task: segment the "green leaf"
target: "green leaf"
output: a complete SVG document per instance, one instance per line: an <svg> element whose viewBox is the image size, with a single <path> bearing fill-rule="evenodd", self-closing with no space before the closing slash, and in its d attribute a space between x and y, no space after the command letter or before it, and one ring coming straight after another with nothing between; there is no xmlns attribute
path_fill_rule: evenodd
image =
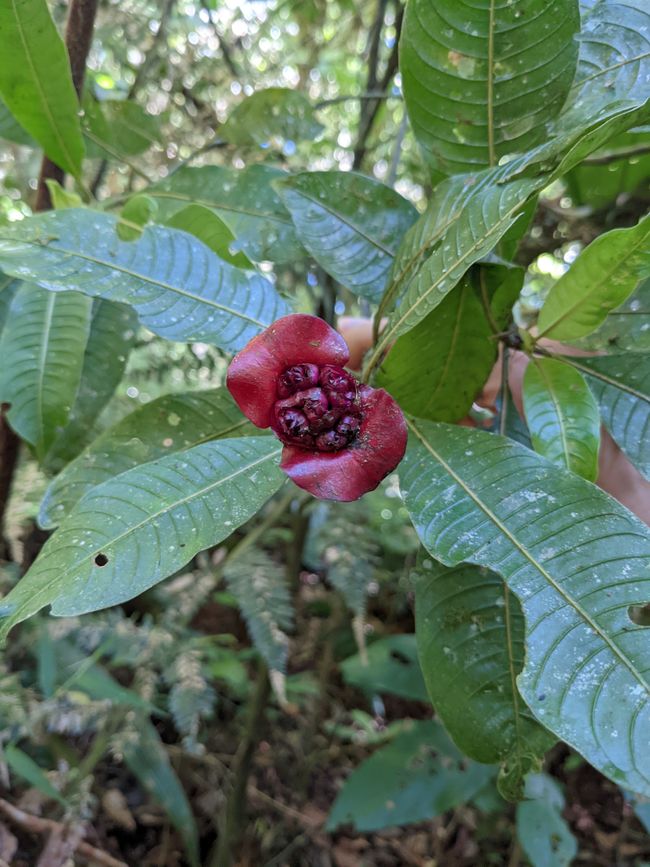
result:
<svg viewBox="0 0 650 867"><path fill-rule="evenodd" d="M92 305L90 329L84 355L80 381L67 425L54 441L45 458L45 464L48 472L58 472L62 466L75 458L92 437L95 422L116 390L123 376L131 349L135 341L137 328L137 318L129 306L96 299Z"/></svg>
<svg viewBox="0 0 650 867"><path fill-rule="evenodd" d="M571 363L585 374L590 387L599 405L603 422L621 448L644 475L650 479L650 356L625 354L605 357L570 359Z"/></svg>
<svg viewBox="0 0 650 867"><path fill-rule="evenodd" d="M213 211L201 205L190 205L173 214L167 221L167 225L187 232L195 236L211 249L223 260L238 268L249 269L254 267L250 259L242 252L230 252L236 240L234 235L226 223Z"/></svg>
<svg viewBox="0 0 650 867"><path fill-rule="evenodd" d="M55 209L62 209L82 206L82 199L77 193L67 190L59 184L56 180L47 178L45 182Z"/></svg>
<svg viewBox="0 0 650 867"><path fill-rule="evenodd" d="M245 620L254 645L271 671L286 672L289 644L287 633L293 626L293 608L284 564L274 561L265 551L253 548L249 552L226 563L223 573L229 590L236 599Z"/></svg>
<svg viewBox="0 0 650 867"><path fill-rule="evenodd" d="M253 437L204 443L178 454L173 454L139 466L89 491L77 504L56 533L46 543L33 566L3 600L2 610L7 616L0 630L0 638L5 637L10 628L50 604L53 616L68 616L105 608L135 597L187 564L199 551L217 544L254 515L286 479L277 466L280 449L274 437Z"/></svg>
<svg viewBox="0 0 650 867"><path fill-rule="evenodd" d="M525 652L523 615L517 599L494 572L467 563L449 568L427 557L420 557L414 578L416 597L416 634L421 665L431 702L454 741L461 751L477 761L494 764L503 763L498 786L502 795L510 800L519 798L523 791L523 778L532 769L539 767L543 755L556 739L536 721L519 694L516 679L524 664Z"/></svg>
<svg viewBox="0 0 650 867"><path fill-rule="evenodd" d="M578 341L578 345L587 349L606 349L611 352L627 352L650 353L650 279L644 281L622 305L609 313L602 325L593 333Z"/></svg>
<svg viewBox="0 0 650 867"><path fill-rule="evenodd" d="M281 148L283 143L288 141L297 142L316 138L325 128L315 119L313 106L305 95L289 88L271 87L254 93L246 98L232 110L226 122L219 130L220 137L235 145L247 145L266 146L277 143Z"/></svg>
<svg viewBox="0 0 650 867"><path fill-rule="evenodd" d="M3 47L0 57L0 94L15 119L43 148L48 157L64 170L76 177L80 176L84 150L79 118L79 106L72 80L67 52L49 12L46 0L9 0L0 5L0 31Z"/></svg>
<svg viewBox="0 0 650 867"><path fill-rule="evenodd" d="M500 183L507 167L501 167L470 177L453 178L439 184L427 210L407 232L395 258L390 284L378 313L383 316L397 300L398 305L381 334L371 360L376 360L402 334L414 327L439 305L472 265L488 255L518 218L528 199L544 185L547 179L543 176L506 183Z"/></svg>
<svg viewBox="0 0 650 867"><path fill-rule="evenodd" d="M12 771L46 796L56 801L66 808L70 805L52 784L37 763L27 754L11 743L3 749L3 756Z"/></svg>
<svg viewBox="0 0 650 867"><path fill-rule="evenodd" d="M4 329L0 338L0 357L3 361L0 371L0 402L12 404L7 417L14 430L33 447L38 458L42 460L53 442L68 421L81 379L84 356L90 327L92 301L81 294L73 292L51 293L30 284L22 284L12 300L8 315L12 327Z"/></svg>
<svg viewBox="0 0 650 867"><path fill-rule="evenodd" d="M0 335L1 335L7 319L11 303L20 285L20 281L18 281L6 276L0 272Z"/></svg>
<svg viewBox="0 0 650 867"><path fill-rule="evenodd" d="M492 331L503 331L510 320L512 305L518 296L523 276L522 269L508 269L501 266L483 266L467 273L461 281L425 319L396 341L378 373L377 384L390 392L405 410L419 417L445 421L456 421L465 415L488 378L497 356L497 344ZM489 308L496 289L500 289L500 308L497 315Z"/></svg>
<svg viewBox="0 0 650 867"><path fill-rule="evenodd" d="M140 464L182 451L210 440L259 434L259 430L244 418L225 388L204 391L165 395L137 409L98 437L52 481L45 494L39 514L39 524L47 529L57 526L79 499L92 488Z"/></svg>
<svg viewBox="0 0 650 867"><path fill-rule="evenodd" d="M165 747L153 725L143 716L139 716L132 728L119 742L126 764L145 789L167 814L171 822L178 831L188 854L192 867L198 867L199 862L198 845L198 832L188 799L167 755Z"/></svg>
<svg viewBox="0 0 650 867"><path fill-rule="evenodd" d="M406 699L427 702L428 698L427 692L418 660L415 636L410 634L396 634L372 642L367 649L367 660L358 653L344 660L341 665L342 674L346 683L354 685L371 697L377 693L386 693L399 696Z"/></svg>
<svg viewBox="0 0 650 867"><path fill-rule="evenodd" d="M568 173L564 179L567 185L568 194L575 206L587 205L594 209L600 209L615 201L617 196L626 192L632 194L639 188L639 192L650 176L650 153L641 153L635 156L635 150L650 147L650 131L647 127L642 130L635 130L624 133L609 141L605 147L593 155L594 164L582 164L577 166Z"/></svg>
<svg viewBox="0 0 650 867"><path fill-rule="evenodd" d="M641 279L648 277L650 273L650 214L633 227L626 229L616 229L601 235L586 248L571 267L553 286L541 310L538 321L539 336L549 337L559 340L570 340L584 336L594 331L603 322L610 311L620 306L635 289Z"/></svg>
<svg viewBox="0 0 650 867"><path fill-rule="evenodd" d="M238 351L261 330L287 311L286 306L270 283L256 273L241 271L222 261L199 241L186 233L157 226L147 227L138 241L122 242L115 233L117 219L107 214L84 209L72 209L33 217L8 226L0 226L0 263L4 272L27 278L45 288L55 291L72 289L107 300L130 304L138 315L141 323L166 339L183 341L202 340L212 343L227 351Z"/></svg>
<svg viewBox="0 0 650 867"><path fill-rule="evenodd" d="M517 837L527 858L533 867L568 867L576 856L578 849L577 841L562 816L565 803L563 794L557 782L547 774L536 774L531 776L527 782L527 795L528 799L517 805L516 816Z"/></svg>
<svg viewBox="0 0 650 867"><path fill-rule="evenodd" d="M37 147L36 143L32 137L24 130L13 116L4 102L0 98L0 139L4 139L20 145L31 147Z"/></svg>
<svg viewBox="0 0 650 867"><path fill-rule="evenodd" d="M400 67L407 110L416 135L428 160L435 169L449 175L496 165L504 155L527 150L547 137L547 124L559 113L569 91L576 67L578 48L574 38L580 25L577 0L515 0L509 3L472 3L465 0L411 0L407 6L400 48Z"/></svg>
<svg viewBox="0 0 650 867"><path fill-rule="evenodd" d="M136 240L141 237L143 228L155 219L157 212L157 204L154 199L146 195L138 194L127 201L121 212L117 228L117 233L121 240L128 241Z"/></svg>
<svg viewBox="0 0 650 867"><path fill-rule="evenodd" d="M287 176L285 172L266 165L253 165L241 170L219 166L185 167L173 172L170 176L146 189L147 194L157 198L161 220L165 220L181 208L189 204L197 204L211 209L225 221L237 239L237 245L254 261L270 260L277 263L290 263L304 256L290 217L278 193L273 189L272 182Z"/></svg>
<svg viewBox="0 0 650 867"><path fill-rule="evenodd" d="M534 357L526 369L523 384L523 401L527 424L531 435L534 449L550 461L575 473L590 481L595 481L598 474L598 456L600 441L600 417L597 403L580 372L556 359Z"/></svg>
<svg viewBox="0 0 650 867"><path fill-rule="evenodd" d="M377 750L350 774L338 795L328 818L326 830L332 831L341 825L349 823L360 832L376 831L387 827L403 825L429 820L460 804L467 802L484 786L493 773L491 768L467 762L451 742L440 725L432 721L412 721L410 729L396 736L391 743Z"/></svg>
<svg viewBox="0 0 650 867"><path fill-rule="evenodd" d="M633 623L627 610L650 600L650 530L630 512L595 486L557 467L518 444L486 432L436 423L410 422L412 437L400 470L400 488L418 534L431 555L450 567L466 561L498 571L520 600L526 621L526 659L516 683L524 700L540 722L572 746L607 777L640 793L650 793L650 758L643 733L650 719L650 688L646 675L650 662L647 631Z"/></svg>
<svg viewBox="0 0 650 867"><path fill-rule="evenodd" d="M341 284L355 293L376 302L384 290L392 262L403 235L419 215L413 205L389 187L379 182L352 172L308 172L295 175L275 184L291 214L299 238L307 250L322 267Z"/></svg>

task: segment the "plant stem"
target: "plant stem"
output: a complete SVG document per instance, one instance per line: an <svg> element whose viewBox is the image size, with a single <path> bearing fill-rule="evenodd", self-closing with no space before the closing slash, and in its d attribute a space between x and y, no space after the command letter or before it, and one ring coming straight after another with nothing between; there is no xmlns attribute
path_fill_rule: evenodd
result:
<svg viewBox="0 0 650 867"><path fill-rule="evenodd" d="M234 781L232 790L226 804L224 819L215 850L209 862L209 867L230 867L241 834L246 806L246 796L248 780L256 747L259 741L264 721L265 711L270 693L270 683L266 666L260 662L256 686L248 710L248 717L239 748L235 756L232 768Z"/></svg>
<svg viewBox="0 0 650 867"><path fill-rule="evenodd" d="M72 0L66 26L65 43L69 57L73 84L78 97L81 98L87 58L91 43L94 25L99 0ZM41 165L36 198L35 211L41 211L50 209L52 204L45 180L52 179L62 185L64 180L64 171L46 156L44 156Z"/></svg>

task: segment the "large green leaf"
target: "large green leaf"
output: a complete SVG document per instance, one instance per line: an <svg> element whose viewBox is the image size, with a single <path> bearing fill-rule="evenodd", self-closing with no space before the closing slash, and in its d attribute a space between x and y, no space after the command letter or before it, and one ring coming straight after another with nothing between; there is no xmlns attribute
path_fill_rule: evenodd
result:
<svg viewBox="0 0 650 867"><path fill-rule="evenodd" d="M429 820L459 804L468 802L488 781L494 772L491 768L467 762L450 740L440 725L432 721L412 721L411 728L396 736L391 743L379 749L350 774L338 795L329 816L326 828L331 831L343 824L350 823L360 832L375 831L387 827Z"/></svg>
<svg viewBox="0 0 650 867"><path fill-rule="evenodd" d="M571 471L594 482L598 474L598 455L600 440L600 417L597 403L580 372L559 360L548 358L533 358L525 371L523 385L523 402L527 423L535 450L554 463Z"/></svg>
<svg viewBox="0 0 650 867"><path fill-rule="evenodd" d="M16 292L19 287L20 282L4 275L0 271L0 334L1 334L7 319L11 303Z"/></svg>
<svg viewBox="0 0 650 867"><path fill-rule="evenodd" d="M625 354L605 357L570 359L571 364L576 366L584 373L599 404L603 421L618 444L644 475L650 479L650 356Z"/></svg>
<svg viewBox="0 0 650 867"><path fill-rule="evenodd" d="M499 785L503 795L511 799L521 796L524 776L539 764L544 753L555 742L553 736L537 722L519 694L515 679L524 665L525 651L523 614L516 598L493 571L469 564L462 564L449 568L427 557L421 557L415 573L416 608L416 633L422 669L432 704L459 748L471 758L487 763L502 763Z"/></svg>
<svg viewBox="0 0 650 867"><path fill-rule="evenodd" d="M592 156L593 164L578 165L564 177L569 195L575 206L586 205L594 209L600 209L615 201L617 196L623 193L633 194L639 187L639 193L650 177L650 153L634 154L635 150L650 147L650 129L646 127L640 130L633 130L622 134L607 143L603 149Z"/></svg>
<svg viewBox="0 0 650 867"><path fill-rule="evenodd" d="M37 145L34 139L24 130L13 116L3 101L0 98L0 139L4 139L13 143L33 147Z"/></svg>
<svg viewBox="0 0 650 867"><path fill-rule="evenodd" d="M456 421L465 415L488 378L497 356L497 344L492 330L502 331L507 326L511 309L521 286L523 271L499 266L483 266L465 275L458 286L420 323L401 337L391 349L378 374L377 384L387 389L399 402L404 409L418 417L444 421ZM490 308L492 298L499 287L507 302L501 304L497 316Z"/></svg>
<svg viewBox="0 0 650 867"><path fill-rule="evenodd" d="M410 0L407 6L400 47L400 64L407 110L416 135L429 161L435 169L449 175L496 165L503 155L525 150L545 139L547 125L559 112L569 91L576 67L578 48L574 38L580 23L577 0L516 0L506 3L484 2L479 4L461 0Z"/></svg>
<svg viewBox="0 0 650 867"><path fill-rule="evenodd" d="M6 617L0 630L0 637L5 637L10 628L49 604L54 616L69 616L108 607L130 599L182 568L201 550L217 544L253 516L286 479L278 466L280 446L272 436L206 442L187 450L138 466L92 489L77 504L56 533L46 543L33 566L4 599L2 609Z"/></svg>
<svg viewBox="0 0 650 867"><path fill-rule="evenodd" d="M0 226L0 264L4 271L30 280L49 290L72 289L107 300L130 304L136 311L142 324L167 339L184 341L201 340L212 343L227 351L238 351L257 333L287 311L286 306L270 283L255 272L244 272L223 261L194 237L182 231L155 226L145 228L139 241L121 242L116 233L117 217L84 209L70 209L29 218L9 226Z"/></svg>
<svg viewBox="0 0 650 867"><path fill-rule="evenodd" d="M0 5L0 39L3 47L0 53L0 93L10 111L18 122L43 148L46 154L60 167L76 177L80 177L84 148L79 119L79 105L72 81L68 55L49 12L46 0L5 0Z"/></svg>
<svg viewBox="0 0 650 867"><path fill-rule="evenodd" d="M80 381L75 400L71 409L68 423L50 448L45 461L48 471L55 472L75 457L92 437L94 424L122 379L130 351L135 341L138 320L130 307L110 301L94 300L92 308L90 330L84 356Z"/></svg>
<svg viewBox="0 0 650 867"><path fill-rule="evenodd" d="M130 729L121 735L119 743L126 764L152 798L162 807L178 831L185 846L192 867L198 867L199 862L198 841L198 832L189 802L182 786L169 760L165 746L155 728L144 715L139 715Z"/></svg>
<svg viewBox="0 0 650 867"><path fill-rule="evenodd" d="M92 488L128 470L152 460L193 447L207 441L227 437L243 437L260 431L245 419L226 390L219 388L211 390L168 395L159 398L137 409L98 437L52 481L45 494L39 514L39 525L48 528L56 527L80 498Z"/></svg>
<svg viewBox="0 0 650 867"><path fill-rule="evenodd" d="M236 241L234 235L226 223L213 211L201 205L189 205L174 213L168 220L166 225L188 232L198 238L222 259L237 267L246 269L255 267L243 251L232 252L231 247ZM139 196L129 202L146 197Z"/></svg>
<svg viewBox="0 0 650 867"><path fill-rule="evenodd" d="M603 322L610 311L620 306L634 290L641 279L650 276L650 214L633 227L626 229L616 229L601 235L587 247L567 272L554 284L541 310L538 321L539 336L545 336L560 340L570 340L584 336L594 331Z"/></svg>
<svg viewBox="0 0 650 867"><path fill-rule="evenodd" d="M303 93L289 88L271 87L253 93L233 109L225 123L219 129L220 137L235 145L254 145L266 147L275 143L281 146L288 141L297 142L316 138L323 130L323 126L315 119L313 106Z"/></svg>
<svg viewBox="0 0 650 867"><path fill-rule="evenodd" d="M439 185L427 210L407 232L395 258L390 284L384 297L386 301L380 306L380 315L393 303L397 305L381 335L372 358L373 364L397 337L414 327L434 309L456 285L470 266L489 254L518 218L527 202L548 180L547 176L501 183L507 167L498 167L471 177L450 178Z"/></svg>
<svg viewBox="0 0 650 867"><path fill-rule="evenodd" d="M557 467L527 449L504 438L478 430L420 421L410 423L412 437L399 473L403 497L423 544L435 558L449 566L469 561L500 573L521 602L526 622L526 654L524 667L516 681L522 696L540 722L584 755L593 765L615 781L641 793L650 793L650 754L647 749L647 728L650 723L649 683L650 655L646 631L631 620L628 608L650 600L650 531L639 519L595 486Z"/></svg>
<svg viewBox="0 0 650 867"><path fill-rule="evenodd" d="M646 353L650 352L650 279L644 281L622 305L609 313L602 325L593 333L578 341L578 345L590 349L606 349L611 352L631 352Z"/></svg>
<svg viewBox="0 0 650 867"><path fill-rule="evenodd" d="M342 285L361 296L377 302L384 289L392 262L403 235L418 216L414 206L388 186L354 172L333 172L311 172L294 175L276 184L293 219L298 237L317 262Z"/></svg>
<svg viewBox="0 0 650 867"><path fill-rule="evenodd" d="M269 260L280 263L294 262L305 254L298 241L291 218L278 193L273 189L272 182L286 176L285 172L266 165L253 165L245 169L237 170L220 166L184 167L174 172L167 178L147 188L146 193L158 200L160 217L166 219L178 210L189 204L202 205L215 211L217 215L223 218L236 237L238 246L254 261Z"/></svg>
<svg viewBox="0 0 650 867"><path fill-rule="evenodd" d="M0 338L0 402L11 404L7 418L15 431L34 448L38 458L42 460L55 439L67 423L79 387L90 326L92 300L76 292L51 293L31 284L21 284L11 303L8 315L12 326L4 329Z"/></svg>

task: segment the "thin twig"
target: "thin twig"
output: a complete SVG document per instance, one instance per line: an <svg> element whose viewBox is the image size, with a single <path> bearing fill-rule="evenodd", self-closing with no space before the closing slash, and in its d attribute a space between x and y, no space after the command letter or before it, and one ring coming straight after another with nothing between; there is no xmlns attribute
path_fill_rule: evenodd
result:
<svg viewBox="0 0 650 867"><path fill-rule="evenodd" d="M377 91L365 92L354 95L344 95L322 100L314 104L314 109L318 110L344 102L349 101L384 100L392 98L402 100L402 94L387 92L376 90Z"/></svg>
<svg viewBox="0 0 650 867"><path fill-rule="evenodd" d="M49 819L38 817L24 811L0 797L0 812L20 827L37 834L63 833L65 829L65 824ZM107 867L129 867L124 862L114 858L107 853L82 840L76 845L76 851L85 858Z"/></svg>
<svg viewBox="0 0 650 867"><path fill-rule="evenodd" d="M622 160L644 155L650 153L650 144L644 144L627 148L623 148L598 155L589 156L580 164L594 166L607 165Z"/></svg>

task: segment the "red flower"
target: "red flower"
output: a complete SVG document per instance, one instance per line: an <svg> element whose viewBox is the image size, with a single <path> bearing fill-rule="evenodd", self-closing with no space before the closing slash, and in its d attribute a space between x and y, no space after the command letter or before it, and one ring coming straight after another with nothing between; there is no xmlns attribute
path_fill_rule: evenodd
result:
<svg viewBox="0 0 650 867"><path fill-rule="evenodd" d="M293 314L280 319L252 340L231 362L227 377L227 386L243 413L259 428L271 428L284 444L281 467L298 486L323 499L351 501L376 488L380 481L397 466L405 453L407 434L405 422L397 403L384 391L360 384L352 374L343 369L349 358L348 348L342 337L321 319L309 315Z"/></svg>

